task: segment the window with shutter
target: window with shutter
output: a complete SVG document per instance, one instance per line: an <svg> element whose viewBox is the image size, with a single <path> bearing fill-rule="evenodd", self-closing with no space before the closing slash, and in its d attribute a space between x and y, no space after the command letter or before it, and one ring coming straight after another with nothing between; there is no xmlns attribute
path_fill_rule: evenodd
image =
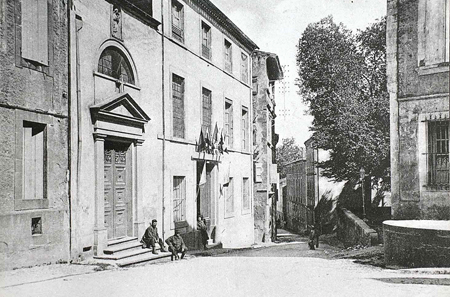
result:
<svg viewBox="0 0 450 297"><path fill-rule="evenodd" d="M183 176L174 176L173 179L173 221L176 222L181 222L186 221L186 186L185 177Z"/></svg>
<svg viewBox="0 0 450 297"><path fill-rule="evenodd" d="M207 23L202 22L202 56L207 59L211 59L211 27L206 24Z"/></svg>
<svg viewBox="0 0 450 297"><path fill-rule="evenodd" d="M250 197L249 182L249 178L244 176L242 185L243 191L243 195L242 193L243 200L242 204L243 210L249 210L250 208Z"/></svg>
<svg viewBox="0 0 450 297"><path fill-rule="evenodd" d="M419 66L427 66L434 65L445 62L449 62L449 45L450 41L449 34L449 26L450 21L449 14L449 0L419 0L418 31L418 39L419 43L418 54L418 60Z"/></svg>
<svg viewBox="0 0 450 297"><path fill-rule="evenodd" d="M179 41L183 43L184 41L184 8L182 4L175 0L172 0L172 37Z"/></svg>
<svg viewBox="0 0 450 297"><path fill-rule="evenodd" d="M45 129L47 125L29 122L23 122L23 161L22 159L23 166L23 200L38 199L44 199L44 192L46 180L45 175L46 144Z"/></svg>
<svg viewBox="0 0 450 297"><path fill-rule="evenodd" d="M22 36L21 41L21 57L28 60L38 63L47 67L49 63L48 38L49 25L48 14L48 7L47 0L21 0L21 8L22 12L21 19Z"/></svg>
<svg viewBox="0 0 450 297"><path fill-rule="evenodd" d="M183 138L185 137L184 108L184 78L183 78L174 74L172 76L172 84L173 112L172 110L173 116L173 137Z"/></svg>
<svg viewBox="0 0 450 297"><path fill-rule="evenodd" d="M249 147L249 143L248 122L248 110L246 107L242 107L241 123L241 127L242 131L241 130L242 145L242 149L243 151L247 151Z"/></svg>
<svg viewBox="0 0 450 297"><path fill-rule="evenodd" d="M232 101L228 99L226 99L225 104L224 126L225 134L225 143L228 148L232 148L233 146L233 108Z"/></svg>
<svg viewBox="0 0 450 297"><path fill-rule="evenodd" d="M232 45L228 40L224 40L224 52L225 66L225 70L230 73L232 72Z"/></svg>
<svg viewBox="0 0 450 297"><path fill-rule="evenodd" d="M232 216L234 213L234 191L233 178L231 177L230 176L228 185L226 188L225 195L226 199L225 206L225 215L228 216Z"/></svg>
<svg viewBox="0 0 450 297"><path fill-rule="evenodd" d="M248 61L248 57L245 53L241 53L241 79L244 83L248 83L249 69Z"/></svg>
<svg viewBox="0 0 450 297"><path fill-rule="evenodd" d="M211 91L205 88L202 88L202 127L203 135L207 136L206 135L206 131L207 132L211 133L212 125L212 95Z"/></svg>

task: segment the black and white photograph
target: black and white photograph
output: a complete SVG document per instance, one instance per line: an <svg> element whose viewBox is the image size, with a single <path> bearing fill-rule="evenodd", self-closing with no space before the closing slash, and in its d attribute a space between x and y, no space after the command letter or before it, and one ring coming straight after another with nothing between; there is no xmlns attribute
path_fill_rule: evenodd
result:
<svg viewBox="0 0 450 297"><path fill-rule="evenodd" d="M313 296L318 297L450 296L450 96L450 0L0 0L0 297L178 296L253 297Z"/></svg>

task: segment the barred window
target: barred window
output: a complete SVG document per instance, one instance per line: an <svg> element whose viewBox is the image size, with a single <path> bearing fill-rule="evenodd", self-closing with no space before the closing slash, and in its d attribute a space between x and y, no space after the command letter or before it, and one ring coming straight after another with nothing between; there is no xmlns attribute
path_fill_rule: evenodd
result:
<svg viewBox="0 0 450 297"><path fill-rule="evenodd" d="M212 108L211 91L205 88L202 88L202 126L203 134L206 135L207 130L210 134L211 133L212 123Z"/></svg>
<svg viewBox="0 0 450 297"><path fill-rule="evenodd" d="M206 24L203 21L202 24L202 56L207 59L211 59L211 27Z"/></svg>
<svg viewBox="0 0 450 297"><path fill-rule="evenodd" d="M131 84L135 84L134 76L131 70L131 66L126 58L120 51L113 47L107 47L102 53L98 63L98 72L110 76L123 82Z"/></svg>
<svg viewBox="0 0 450 297"><path fill-rule="evenodd" d="M172 37L176 39L181 42L184 42L184 8L182 4L175 0L173 0L172 3Z"/></svg>
<svg viewBox="0 0 450 297"><path fill-rule="evenodd" d="M184 109L184 78L173 74L172 79L172 86L173 108L173 137L184 138L185 136Z"/></svg>
<svg viewBox="0 0 450 297"><path fill-rule="evenodd" d="M428 121L428 146L427 157L428 165L427 163L428 173L428 187L439 190L449 190L449 125L450 121L447 119Z"/></svg>

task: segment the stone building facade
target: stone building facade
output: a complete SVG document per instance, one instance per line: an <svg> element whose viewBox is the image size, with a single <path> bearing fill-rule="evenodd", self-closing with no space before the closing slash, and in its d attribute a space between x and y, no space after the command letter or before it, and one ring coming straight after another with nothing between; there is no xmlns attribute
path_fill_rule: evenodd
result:
<svg viewBox="0 0 450 297"><path fill-rule="evenodd" d="M409 219L418 218L443 219L442 215L450 207L449 166L449 0L389 0L387 20L387 61L388 89L390 97L391 127L391 164L392 210L394 219Z"/></svg>
<svg viewBox="0 0 450 297"><path fill-rule="evenodd" d="M163 106L157 110L163 118L159 123L157 131L157 144L162 147L162 157L164 166L158 175L163 190L154 193L159 195L159 206L150 211L163 216L165 235L170 236L175 228L182 228L185 238L189 242L195 242L198 215L203 216L207 222L210 243L221 244L225 247L248 246L254 242L253 229L253 218L252 165L250 121L253 117L251 81L252 74L251 63L251 53L258 47L210 1L191 0L187 1L163 0L162 5L164 46L163 75Z"/></svg>
<svg viewBox="0 0 450 297"><path fill-rule="evenodd" d="M312 223L310 219L314 209L314 205L312 205L312 209L308 208L307 191L307 159L300 159L285 165L286 179L286 187L284 200L285 206L285 211L284 216L287 229L296 232L302 232L306 230L308 225Z"/></svg>
<svg viewBox="0 0 450 297"><path fill-rule="evenodd" d="M36 6L26 0L9 0L0 2L0 155L2 174L0 181L0 270L68 259L69 231L69 170L68 137L69 133L68 70L67 66L68 56L67 11L66 2L53 0L39 1Z"/></svg>
<svg viewBox="0 0 450 297"><path fill-rule="evenodd" d="M252 79L253 87L252 110L253 116L253 151L254 173L254 185L253 189L254 201L254 230L255 242L269 242L276 239L277 200L278 194L277 186L278 182L278 177L275 154L276 150L275 148L278 141L278 136L275 132L275 120L276 116L275 109L276 104L275 99L275 82L283 78L283 74L279 60L276 54L259 51L254 51L252 57L252 62L253 74Z"/></svg>
<svg viewBox="0 0 450 297"><path fill-rule="evenodd" d="M232 247L248 246L254 242L252 158L251 147L253 137L250 122L253 117L252 100L252 52L258 47L232 21L208 0L123 0L64 1L40 0L36 7L24 0L1 1L0 36L1 73L0 115L2 119L0 157L4 170L0 194L0 270L49 262L77 260L100 255L113 242L133 240L136 244L153 218L158 220L160 236L165 239L179 228L190 249L198 246L197 218L200 214L206 218L211 243Z"/></svg>

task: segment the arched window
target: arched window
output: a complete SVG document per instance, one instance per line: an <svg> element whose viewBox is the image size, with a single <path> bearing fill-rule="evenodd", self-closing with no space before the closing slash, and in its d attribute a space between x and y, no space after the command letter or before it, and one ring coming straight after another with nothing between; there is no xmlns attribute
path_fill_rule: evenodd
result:
<svg viewBox="0 0 450 297"><path fill-rule="evenodd" d="M113 47L107 47L102 53L98 65L98 71L103 74L110 76L119 80L125 83L135 84L134 76L131 70L131 67L127 59L124 54L117 49Z"/></svg>

